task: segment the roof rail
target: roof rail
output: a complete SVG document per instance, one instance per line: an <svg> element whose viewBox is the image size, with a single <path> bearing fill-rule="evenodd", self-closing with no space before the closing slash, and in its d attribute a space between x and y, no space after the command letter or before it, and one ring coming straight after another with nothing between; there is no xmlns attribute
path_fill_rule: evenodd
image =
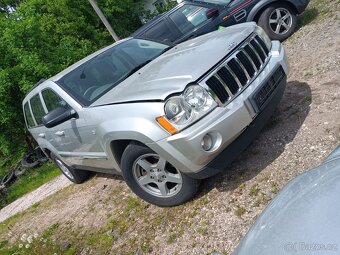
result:
<svg viewBox="0 0 340 255"><path fill-rule="evenodd" d="M32 90L45 81L47 80L43 78L41 79L33 86L32 85L32 89L31 87L27 92L25 96L27 96Z"/></svg>

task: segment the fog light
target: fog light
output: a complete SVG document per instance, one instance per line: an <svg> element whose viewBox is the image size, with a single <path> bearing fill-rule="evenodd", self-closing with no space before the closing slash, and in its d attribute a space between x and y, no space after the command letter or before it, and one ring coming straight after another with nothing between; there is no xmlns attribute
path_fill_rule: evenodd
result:
<svg viewBox="0 0 340 255"><path fill-rule="evenodd" d="M213 142L212 137L208 134L206 134L203 138L201 142L201 147L202 145L203 150L207 151L211 150L213 146Z"/></svg>

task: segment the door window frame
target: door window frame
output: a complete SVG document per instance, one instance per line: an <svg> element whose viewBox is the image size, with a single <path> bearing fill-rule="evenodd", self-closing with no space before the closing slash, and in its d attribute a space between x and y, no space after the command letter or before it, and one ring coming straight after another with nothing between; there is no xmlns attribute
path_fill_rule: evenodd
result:
<svg viewBox="0 0 340 255"><path fill-rule="evenodd" d="M36 116L33 113L32 107L31 104L31 99L38 95L39 97L40 102L43 108L45 114L44 116L48 113L47 110L46 106L43 100L42 99L41 91L39 91L39 92L30 97L27 101L33 120L35 124L35 126L33 127L29 127L31 128L35 128L44 126L43 124L39 124L39 126L36 120ZM25 117L26 119L26 116Z"/></svg>
<svg viewBox="0 0 340 255"><path fill-rule="evenodd" d="M50 90L61 99L67 104L69 108L73 108L62 96L50 87L45 87L47 88L43 88L39 93L41 97L42 102L43 100L43 105L46 112L47 112L46 114L50 112L49 110L48 112L48 109L46 105L45 100L43 97L42 93L47 90ZM55 109L51 110L52 111Z"/></svg>

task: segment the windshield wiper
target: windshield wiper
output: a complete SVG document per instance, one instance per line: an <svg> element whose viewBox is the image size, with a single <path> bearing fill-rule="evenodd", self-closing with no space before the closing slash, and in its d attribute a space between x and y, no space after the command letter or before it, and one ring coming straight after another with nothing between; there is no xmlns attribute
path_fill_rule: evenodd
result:
<svg viewBox="0 0 340 255"><path fill-rule="evenodd" d="M143 67L153 60L154 59L149 59L151 60L148 60L138 65L132 69L121 78L120 81L121 81L127 78Z"/></svg>
<svg viewBox="0 0 340 255"><path fill-rule="evenodd" d="M161 55L174 47L175 46L168 46L170 47L166 48L159 53L155 58Z"/></svg>
<svg viewBox="0 0 340 255"><path fill-rule="evenodd" d="M146 61L138 65L132 69L127 73L120 79L119 79L118 83L124 80L132 75L140 69L149 63L153 60L161 55L167 51L174 47L175 46L170 46L161 51L158 55L153 58Z"/></svg>
<svg viewBox="0 0 340 255"><path fill-rule="evenodd" d="M156 58L172 48L174 46L171 46L161 51L157 56L152 59L150 59L138 65L131 70L120 79L120 81L121 81L127 78L133 74L146 65Z"/></svg>

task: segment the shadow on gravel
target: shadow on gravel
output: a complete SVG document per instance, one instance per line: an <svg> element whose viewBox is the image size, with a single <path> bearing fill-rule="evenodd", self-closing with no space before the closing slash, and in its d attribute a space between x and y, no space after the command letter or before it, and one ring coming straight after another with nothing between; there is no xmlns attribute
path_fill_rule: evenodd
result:
<svg viewBox="0 0 340 255"><path fill-rule="evenodd" d="M95 173L95 176L100 178L104 178L113 179L119 181L124 181L124 180L123 176L117 174L113 174L99 173Z"/></svg>
<svg viewBox="0 0 340 255"><path fill-rule="evenodd" d="M280 156L285 149L285 146L292 141L300 129L306 118L310 110L310 105L312 101L311 89L307 83L303 83L296 81L292 81L287 84L285 93L276 111L267 124L257 137L257 138L230 166L226 166L224 172L208 179L203 181L201 187L201 191L197 196L202 196L214 188L221 192L229 191L233 191L242 183L253 178Z"/></svg>
<svg viewBox="0 0 340 255"><path fill-rule="evenodd" d="M318 17L319 13L318 9L313 7L314 8L308 8L298 19L298 26L297 24L298 29L310 23Z"/></svg>

